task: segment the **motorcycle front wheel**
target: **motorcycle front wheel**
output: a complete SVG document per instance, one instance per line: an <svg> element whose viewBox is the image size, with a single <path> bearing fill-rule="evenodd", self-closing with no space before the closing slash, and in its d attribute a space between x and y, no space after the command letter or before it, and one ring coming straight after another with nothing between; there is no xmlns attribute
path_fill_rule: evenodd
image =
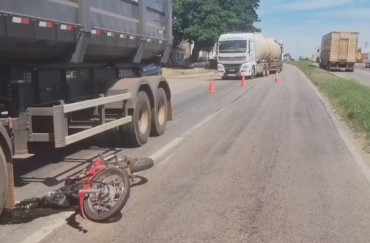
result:
<svg viewBox="0 0 370 243"><path fill-rule="evenodd" d="M93 180L90 188L99 190L99 192L89 193L84 200L84 213L87 218L93 221L98 222L106 222L118 215L126 203L129 197L130 193L130 180L128 175L126 171L120 169L115 167L111 167L105 169L96 176Z"/></svg>

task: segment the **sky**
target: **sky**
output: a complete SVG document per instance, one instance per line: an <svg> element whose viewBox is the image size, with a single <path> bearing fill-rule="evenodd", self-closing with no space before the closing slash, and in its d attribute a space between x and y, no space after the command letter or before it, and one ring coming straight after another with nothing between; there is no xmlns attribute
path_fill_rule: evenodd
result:
<svg viewBox="0 0 370 243"><path fill-rule="evenodd" d="M261 28L262 34L267 37L283 41L285 48L285 53L290 53L294 59L300 56L307 57L315 53L320 46L322 36L332 31L342 31L359 32L359 48L365 49L365 42L368 42L367 49L370 50L370 0L260 0L260 7L257 12L261 21L255 24L255 26Z"/></svg>

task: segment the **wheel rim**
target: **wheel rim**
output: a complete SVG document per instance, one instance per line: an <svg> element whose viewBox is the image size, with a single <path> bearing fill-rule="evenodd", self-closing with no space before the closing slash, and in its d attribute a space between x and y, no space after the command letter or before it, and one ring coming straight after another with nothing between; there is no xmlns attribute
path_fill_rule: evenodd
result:
<svg viewBox="0 0 370 243"><path fill-rule="evenodd" d="M140 132L143 134L145 133L148 127L148 116L149 118L148 110L145 104L143 104L140 108L139 115L139 119L138 123Z"/></svg>
<svg viewBox="0 0 370 243"><path fill-rule="evenodd" d="M162 99L159 103L158 110L158 122L161 126L162 125L165 123L166 115L166 110L165 103Z"/></svg>
<svg viewBox="0 0 370 243"><path fill-rule="evenodd" d="M90 193L87 199L87 204L91 212L98 215L101 215L108 212L113 208L124 192L125 186L123 178L116 174L108 174L103 178L98 181L93 182L90 189L97 189L101 190L97 193Z"/></svg>

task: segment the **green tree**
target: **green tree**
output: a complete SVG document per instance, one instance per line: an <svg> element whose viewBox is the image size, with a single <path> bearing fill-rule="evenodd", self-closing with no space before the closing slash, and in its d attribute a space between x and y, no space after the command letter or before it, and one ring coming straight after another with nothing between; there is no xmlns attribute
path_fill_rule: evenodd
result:
<svg viewBox="0 0 370 243"><path fill-rule="evenodd" d="M194 42L194 47L193 54L191 58L193 60L197 59L200 50L211 50L214 45L217 41L218 37L223 33L235 31L250 32L259 32L260 30L252 25L259 20L256 11L259 6L259 0L173 0L173 14L174 18L173 22L174 44L176 45L185 39Z"/></svg>

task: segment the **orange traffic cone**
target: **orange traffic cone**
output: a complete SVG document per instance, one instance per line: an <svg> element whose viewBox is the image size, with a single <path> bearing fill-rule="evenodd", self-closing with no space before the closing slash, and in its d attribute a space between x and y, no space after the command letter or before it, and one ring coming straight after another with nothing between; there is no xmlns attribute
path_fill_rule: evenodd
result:
<svg viewBox="0 0 370 243"><path fill-rule="evenodd" d="M275 83L279 83L279 77L278 72L276 72L275 81Z"/></svg>
<svg viewBox="0 0 370 243"><path fill-rule="evenodd" d="M210 81L209 89L208 93L215 93L215 90L214 81L212 77Z"/></svg>
<svg viewBox="0 0 370 243"><path fill-rule="evenodd" d="M241 87L244 88L247 86L245 76L242 76L242 78Z"/></svg>

